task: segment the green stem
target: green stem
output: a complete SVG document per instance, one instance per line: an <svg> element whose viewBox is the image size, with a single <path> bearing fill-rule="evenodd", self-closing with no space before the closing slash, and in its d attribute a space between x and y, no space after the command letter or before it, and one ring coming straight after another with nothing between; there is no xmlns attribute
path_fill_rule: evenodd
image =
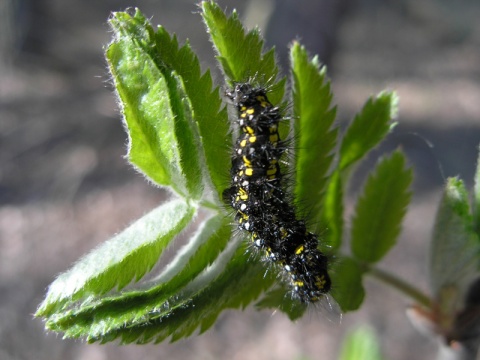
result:
<svg viewBox="0 0 480 360"><path fill-rule="evenodd" d="M369 267L367 264L367 269L368 273L377 279L387 284L413 299L420 304L427 308L431 308L433 303L432 299L420 290L416 288L410 284L399 278L394 275L374 267Z"/></svg>

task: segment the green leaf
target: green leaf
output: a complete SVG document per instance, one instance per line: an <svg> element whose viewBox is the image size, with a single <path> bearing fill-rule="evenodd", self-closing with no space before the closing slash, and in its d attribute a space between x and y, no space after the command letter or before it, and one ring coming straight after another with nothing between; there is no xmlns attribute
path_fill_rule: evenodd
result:
<svg viewBox="0 0 480 360"><path fill-rule="evenodd" d="M371 150L380 143L392 127L389 121L396 116L398 99L394 92L382 92L375 98L371 98L367 101L362 110L355 118L348 128L342 142L340 150L340 160L339 167L342 171L362 158Z"/></svg>
<svg viewBox="0 0 480 360"><path fill-rule="evenodd" d="M321 68L317 56L310 60L304 47L294 42L290 53L292 66L294 113L294 130L296 175L294 192L296 201L307 209L312 219L317 223L320 219L320 215L323 205L323 198L328 178L327 176L333 159L333 151L336 145L338 130L332 128L336 113L336 109L331 107L332 95L329 81L326 80L326 67Z"/></svg>
<svg viewBox="0 0 480 360"><path fill-rule="evenodd" d="M257 28L247 32L238 18L238 14L234 11L230 17L227 17L218 5L213 1L205 1L201 4L203 18L208 30L212 42L218 54L217 58L225 74L230 80L230 87L236 82L248 81L254 79L262 83L268 83L272 84L276 79L279 71L275 61L275 54L273 49L263 54L263 41ZM272 104L279 104L283 99L285 83L286 79L282 79L274 86L269 89L269 99Z"/></svg>
<svg viewBox="0 0 480 360"><path fill-rule="evenodd" d="M430 284L433 294L438 297L446 289L453 286L457 291L457 295L462 299L461 293L467 289L474 276L478 276L479 254L480 243L477 235L473 230L467 192L462 181L456 178L449 178L446 185L436 218L431 245Z"/></svg>
<svg viewBox="0 0 480 360"><path fill-rule="evenodd" d="M473 223L474 229L479 237L480 239L480 145L478 149L479 150L479 154L477 160L477 165L474 182L475 183L474 188L473 211Z"/></svg>
<svg viewBox="0 0 480 360"><path fill-rule="evenodd" d="M188 43L179 48L176 36L171 37L163 27L159 27L156 34L156 43L160 58L165 66L173 69L181 76L186 93L193 109L196 128L199 138L199 145L197 150L205 164L209 175L205 174L204 178L210 178L216 190L219 203L225 186L225 170L230 167L230 155L228 149L232 141L226 109L221 110L222 102L219 94L218 87L212 90L212 80L210 71L206 71L202 76L198 59Z"/></svg>
<svg viewBox="0 0 480 360"><path fill-rule="evenodd" d="M350 167L364 156L378 144L393 126L387 123L396 115L397 109L397 97L395 93L382 92L375 98L370 98L348 128L343 138L339 152L340 158L336 169L329 178L325 194L323 211L321 215L321 223L328 227L325 237L328 244L334 248L339 248L342 242L343 228L343 203L344 185L351 172Z"/></svg>
<svg viewBox="0 0 480 360"><path fill-rule="evenodd" d="M219 200L224 180L220 175L229 163L227 151L222 152L217 150L225 147L225 140L229 138L226 111L220 111L221 101L218 94L218 89L212 90L212 80L209 72L201 75L199 63L188 43L179 48L176 38L172 38L161 26L156 33L138 9L133 17L124 12L114 13L110 22L116 37L114 42L108 47L106 54L114 81L123 106L123 111L130 137L129 158L137 167L158 184L171 187L182 196L197 199L201 197L204 183L213 184L217 191ZM200 170L200 163L205 163L212 174L211 178Z"/></svg>
<svg viewBox="0 0 480 360"><path fill-rule="evenodd" d="M258 72L267 79L272 78L276 78L278 71L275 65L274 51L270 51L264 56L262 56L263 48L263 41L257 28L247 33L240 21L238 15L235 10L229 18L214 1L202 1L203 17L214 46L218 53L217 58L221 64L226 76L233 81L239 81L255 75L255 73L251 73L252 69L258 69Z"/></svg>
<svg viewBox="0 0 480 360"><path fill-rule="evenodd" d="M153 318L161 316L169 316L171 301L188 303L189 298L179 296L183 288L214 262L217 257L225 248L231 236L231 230L228 224L228 220L222 215L217 215L203 222L197 232L179 252L160 275L152 281L149 289L136 290L101 298L49 319L46 325L51 330L65 332L65 337L83 337L99 339L103 339L106 333L125 327L142 326Z"/></svg>
<svg viewBox="0 0 480 360"><path fill-rule="evenodd" d="M409 203L411 194L409 188L412 178L411 169L405 170L405 160L403 154L397 151L388 158L383 158L377 166L374 173L367 180L362 196L358 199L352 223L352 229L351 246L354 256L360 260L369 263L377 262L386 254L395 243L401 229L402 221Z"/></svg>
<svg viewBox="0 0 480 360"><path fill-rule="evenodd" d="M159 342L169 337L174 341L189 336L197 329L202 333L212 326L220 313L225 309L234 308L244 308L275 282L275 276L273 272L265 274L263 263L247 260L252 255L246 254L244 246L238 248L233 258L226 252L204 273L202 278L194 281L182 296L182 300L177 302L173 298L167 312L158 316L153 316L142 325L126 326L106 332L102 338L89 338L89 342L98 341L111 341L120 337L122 343L135 343ZM222 270L219 276L215 275L219 272L218 267ZM236 244L229 249L237 249Z"/></svg>
<svg viewBox="0 0 480 360"><path fill-rule="evenodd" d="M180 111L181 124L185 119L185 112L189 109L182 109L171 99L180 96L174 91L178 86L178 79L171 74L165 76L145 48L152 47L152 30L138 11L136 17L132 19L127 13L115 13L109 21L116 36L114 42L109 45L106 55L117 92L120 98L125 122L129 132L129 159L138 169L155 182L160 185L172 187L176 192L184 196L188 195L187 180L182 168L182 154L175 129L176 125L175 117L177 111Z"/></svg>
<svg viewBox="0 0 480 360"><path fill-rule="evenodd" d="M369 327L363 326L350 332L347 336L343 343L341 353L338 360L381 360L382 358L377 338L374 331Z"/></svg>
<svg viewBox="0 0 480 360"><path fill-rule="evenodd" d="M344 206L343 205L343 182L339 171L334 171L330 177L325 196L322 217L322 226L323 224L328 228L324 235L325 243L335 249L339 248L342 242L344 220L343 215Z"/></svg>
<svg viewBox="0 0 480 360"><path fill-rule="evenodd" d="M181 200L173 200L157 208L137 221L121 233L103 244L79 261L73 268L59 276L49 287L46 298L39 307L36 316L48 316L71 305L76 301L92 296L96 296L104 294L116 286L121 289L133 280L138 281L157 261L162 252L174 237L190 222L196 210Z"/></svg>
<svg viewBox="0 0 480 360"><path fill-rule="evenodd" d="M335 284L332 290L332 295L339 305L343 312L354 311L358 309L363 302L365 295L365 291L362 282L363 276L365 272L364 268L360 266L358 262L348 257L341 257L338 261L334 262L331 271L332 283Z"/></svg>

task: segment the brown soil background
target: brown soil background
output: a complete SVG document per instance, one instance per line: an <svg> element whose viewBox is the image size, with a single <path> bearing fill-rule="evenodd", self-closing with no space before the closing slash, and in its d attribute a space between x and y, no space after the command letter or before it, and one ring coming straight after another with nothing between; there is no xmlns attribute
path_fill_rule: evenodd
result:
<svg viewBox="0 0 480 360"><path fill-rule="evenodd" d="M162 24L182 40L189 38L205 69L213 63L213 54L193 1L108 1L96 2L51 0L12 2L2 4L0 103L0 359L73 360L141 359L336 359L344 333L362 324L369 324L378 332L385 359L435 359L437 344L414 331L403 313L410 302L400 294L371 280L366 282L367 296L361 311L344 315L341 324L329 322L323 315L313 312L293 324L283 314L251 310L225 312L207 334L169 344L140 346L88 345L80 341L64 340L58 335L45 333L42 321L32 317L50 282L83 254L122 229L165 199L165 193L149 184L125 162L126 140L103 56L103 49L111 37L106 21L110 12L137 5L156 24ZM350 192L352 200L356 197L364 175L381 153L400 147L405 151L415 171L414 195L399 243L380 265L427 291L427 267L429 236L445 177L459 175L471 189L480 134L480 3L473 1L371 1L351 2L342 20L335 25L338 35L330 61L332 82L339 108L339 123L345 123L359 109L367 97L385 88L397 90L400 96L400 124L387 142L367 160ZM284 48L294 36L287 34L279 48ZM230 9L238 2L218 1ZM246 3L241 1L239 12L244 15ZM302 27L295 32L302 39Z"/></svg>

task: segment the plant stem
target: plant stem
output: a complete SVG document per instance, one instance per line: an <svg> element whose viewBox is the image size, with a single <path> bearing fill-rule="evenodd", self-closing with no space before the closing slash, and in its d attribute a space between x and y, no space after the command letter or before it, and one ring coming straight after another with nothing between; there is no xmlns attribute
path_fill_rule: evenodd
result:
<svg viewBox="0 0 480 360"><path fill-rule="evenodd" d="M420 290L416 288L410 284L390 273L384 271L377 268L367 266L368 273L377 279L393 287L399 291L403 293L425 307L430 309L433 303L432 299Z"/></svg>

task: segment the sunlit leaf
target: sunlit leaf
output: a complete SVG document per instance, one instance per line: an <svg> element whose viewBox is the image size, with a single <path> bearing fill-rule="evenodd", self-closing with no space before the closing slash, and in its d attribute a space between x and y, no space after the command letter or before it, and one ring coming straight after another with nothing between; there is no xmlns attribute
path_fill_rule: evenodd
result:
<svg viewBox="0 0 480 360"><path fill-rule="evenodd" d="M376 167L373 174L369 176L364 188L363 193L357 201L355 212L352 222L352 231L351 246L353 254L362 261L370 263L379 261L391 248L395 244L401 229L401 225L409 203L411 194L409 188L412 178L412 171L405 169L405 160L403 154L397 151L387 158L383 158Z"/></svg>
<svg viewBox="0 0 480 360"><path fill-rule="evenodd" d="M133 280L137 281L148 271L152 268L167 245L190 221L196 210L181 200L173 200L162 205L137 221L121 233L101 245L75 264L73 268L59 276L49 287L46 297L37 312L36 316L47 316L62 309L73 302L95 295L103 295L114 287L121 289Z"/></svg>
<svg viewBox="0 0 480 360"><path fill-rule="evenodd" d="M321 219L320 214L323 207L323 197L328 178L328 174L333 160L333 152L336 142L338 133L337 129L332 128L336 112L331 103L333 95L330 88L330 84L326 77L326 68L321 68L317 57L310 60L306 51L300 44L294 43L291 49L292 74L294 110L294 131L295 165L296 169L295 194L296 202L309 211L309 217L317 222ZM327 224L320 224L321 227L327 227Z"/></svg>
<svg viewBox="0 0 480 360"><path fill-rule="evenodd" d="M367 152L371 150L381 142L392 128L391 120L396 116L398 99L396 94L392 92L382 92L376 98L371 97L365 104L363 108L350 125L342 141L340 151L340 162L339 167L342 171L364 157Z"/></svg>

